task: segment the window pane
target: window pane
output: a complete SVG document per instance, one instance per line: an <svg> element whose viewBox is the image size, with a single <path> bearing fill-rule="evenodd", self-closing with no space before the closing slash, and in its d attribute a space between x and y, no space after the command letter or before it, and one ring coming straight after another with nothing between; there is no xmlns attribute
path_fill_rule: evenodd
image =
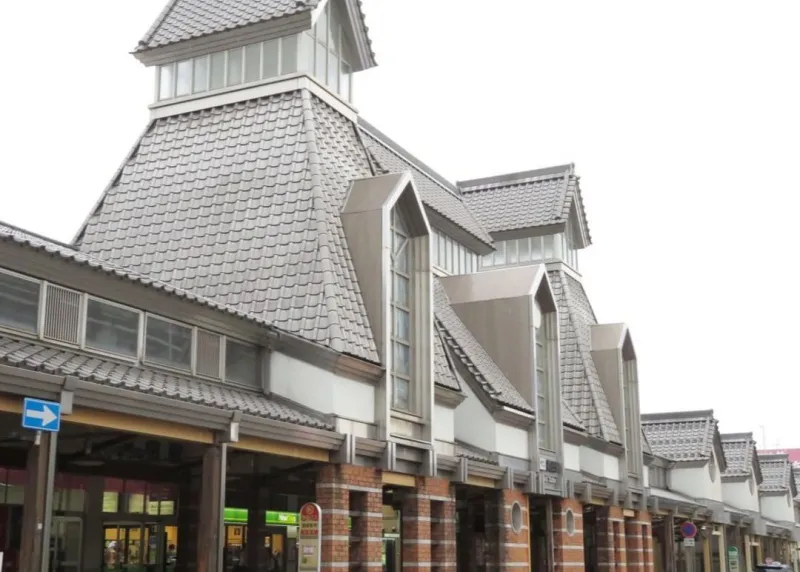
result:
<svg viewBox="0 0 800 572"><path fill-rule="evenodd" d="M280 39L274 39L264 43L263 49L262 78L269 78L279 76L279 49Z"/></svg>
<svg viewBox="0 0 800 572"><path fill-rule="evenodd" d="M135 358L138 354L139 325L140 319L138 312L115 306L93 299L89 299L87 309L86 333L85 342L87 347Z"/></svg>
<svg viewBox="0 0 800 572"><path fill-rule="evenodd" d="M228 51L227 74L227 86L234 86L242 83L243 48L236 48Z"/></svg>
<svg viewBox="0 0 800 572"><path fill-rule="evenodd" d="M326 80L327 70L327 50L323 44L317 42L315 50L315 70L314 74L323 84Z"/></svg>
<svg viewBox="0 0 800 572"><path fill-rule="evenodd" d="M338 13L334 6L331 3L330 7L328 29L329 30L328 43L328 47L340 54L341 54L340 44L341 40L341 28Z"/></svg>
<svg viewBox="0 0 800 572"><path fill-rule="evenodd" d="M314 69L314 52L316 43L312 36L309 32L305 32L300 36L299 55L300 67L299 71L312 73Z"/></svg>
<svg viewBox="0 0 800 572"><path fill-rule="evenodd" d="M409 340L410 324L410 315L408 311L398 308L394 308L394 319L393 334L395 338L402 340Z"/></svg>
<svg viewBox="0 0 800 572"><path fill-rule="evenodd" d="M409 385L409 381L401 378L393 377L393 382L392 405L394 408L406 410L410 410Z"/></svg>
<svg viewBox="0 0 800 572"><path fill-rule="evenodd" d="M159 99L162 100L174 97L174 63L160 66L159 95Z"/></svg>
<svg viewBox="0 0 800 572"><path fill-rule="evenodd" d="M315 33L318 40L323 44L327 43L328 15L330 2L320 14L315 27Z"/></svg>
<svg viewBox="0 0 800 572"><path fill-rule="evenodd" d="M530 261L530 257L531 253L530 248L530 238L524 238L518 240L519 246L518 258L519 262L525 262Z"/></svg>
<svg viewBox="0 0 800 572"><path fill-rule="evenodd" d="M502 265L506 264L506 242L497 242L496 245L496 250L494 254L494 265Z"/></svg>
<svg viewBox="0 0 800 572"><path fill-rule="evenodd" d="M343 99L350 102L351 94L351 80L352 78L350 66L346 62L342 61L341 67L340 88L339 86L340 93Z"/></svg>
<svg viewBox="0 0 800 572"><path fill-rule="evenodd" d="M194 65L193 90L196 93L206 91L208 87L208 74L209 60L208 56L204 56L194 59Z"/></svg>
<svg viewBox="0 0 800 572"><path fill-rule="evenodd" d="M493 253L492 253L485 255L482 262L482 266L485 267L491 267L493 264Z"/></svg>
<svg viewBox="0 0 800 572"><path fill-rule="evenodd" d="M339 69L340 61L333 52L329 52L328 58L328 74L327 83L331 89L338 93L339 89Z"/></svg>
<svg viewBox="0 0 800 572"><path fill-rule="evenodd" d="M469 274L473 272L473 256L471 253L467 253L466 258L466 264L465 271L468 275Z"/></svg>
<svg viewBox="0 0 800 572"><path fill-rule="evenodd" d="M224 87L225 83L225 52L219 52L211 55L210 59L211 69L211 89L218 89Z"/></svg>
<svg viewBox="0 0 800 572"><path fill-rule="evenodd" d="M185 60L177 64L177 81L176 96L184 96L191 93L192 81L192 60Z"/></svg>
<svg viewBox="0 0 800 572"><path fill-rule="evenodd" d="M438 263L438 243L439 237L438 233L432 232L430 236L431 242L431 260L432 264L437 265Z"/></svg>
<svg viewBox="0 0 800 572"><path fill-rule="evenodd" d="M408 307L409 305L409 280L405 277L394 273L393 276L394 286L393 301L397 304Z"/></svg>
<svg viewBox="0 0 800 572"><path fill-rule="evenodd" d="M36 334L38 323L38 313L40 290L40 283L5 274L0 274L0 325Z"/></svg>
<svg viewBox="0 0 800 572"><path fill-rule="evenodd" d="M553 258L554 254L554 235L549 235L544 237L543 238L543 255L544 259L548 259Z"/></svg>
<svg viewBox="0 0 800 572"><path fill-rule="evenodd" d="M227 380L249 385L257 385L258 381L258 356L259 352L257 347L242 344L228 340L226 346L226 363L225 368Z"/></svg>
<svg viewBox="0 0 800 572"><path fill-rule="evenodd" d="M245 49L245 82L252 82L260 80L261 61L261 43L249 45Z"/></svg>
<svg viewBox="0 0 800 572"><path fill-rule="evenodd" d="M145 356L148 361L182 369L191 369L192 330L188 327L169 322L150 316L147 320L146 343Z"/></svg>
<svg viewBox="0 0 800 572"><path fill-rule="evenodd" d="M404 344L396 342L393 343L393 371L394 371L400 374L409 375L410 371L410 347Z"/></svg>
<svg viewBox="0 0 800 572"><path fill-rule="evenodd" d="M298 35L293 35L281 38L281 74L283 75L297 72L298 50Z"/></svg>
<svg viewBox="0 0 800 572"><path fill-rule="evenodd" d="M517 250L518 240L511 240L507 242L506 256L507 254L507 260L509 264L514 264L518 262L518 255Z"/></svg>
<svg viewBox="0 0 800 572"><path fill-rule="evenodd" d="M542 259L542 237L534 237L530 239L531 241L531 260L537 261Z"/></svg>

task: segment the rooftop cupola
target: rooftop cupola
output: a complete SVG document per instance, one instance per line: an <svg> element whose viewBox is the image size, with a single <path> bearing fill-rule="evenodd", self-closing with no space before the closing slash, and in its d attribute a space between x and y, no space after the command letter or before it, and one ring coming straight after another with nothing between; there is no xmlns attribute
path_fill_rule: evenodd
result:
<svg viewBox="0 0 800 572"><path fill-rule="evenodd" d="M359 0L171 0L132 53L143 64L156 67L156 105L190 100L272 84L274 94L276 83L307 76L346 102L351 102L353 73L376 66Z"/></svg>

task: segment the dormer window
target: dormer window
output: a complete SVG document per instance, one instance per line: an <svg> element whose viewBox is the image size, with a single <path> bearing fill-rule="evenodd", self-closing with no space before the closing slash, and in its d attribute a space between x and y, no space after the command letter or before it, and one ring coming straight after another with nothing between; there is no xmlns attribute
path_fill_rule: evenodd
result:
<svg viewBox="0 0 800 572"><path fill-rule="evenodd" d="M304 34L303 43L303 49L306 53L306 61L309 68L303 71L311 71L313 76L347 101L351 100L351 88L352 68L350 64L352 53L342 25L342 18L334 1L329 1L321 12L311 33Z"/></svg>
<svg viewBox="0 0 800 572"><path fill-rule="evenodd" d="M641 440L641 432L639 418L639 402L637 364L630 339L628 339L623 346L623 393L625 436L627 451L627 466L629 474L638 476L642 461Z"/></svg>
<svg viewBox="0 0 800 572"><path fill-rule="evenodd" d="M410 273L412 243L406 220L399 208L392 208L391 221L392 251L391 258L392 292L391 306L392 312L392 408L409 411L412 403L411 395L412 347L411 317L412 283Z"/></svg>
<svg viewBox="0 0 800 572"><path fill-rule="evenodd" d="M555 321L556 314L552 312L544 313L538 301L534 302L535 349L534 354L536 377L536 391L537 405L536 409L538 444L539 448L549 451L555 451L554 406L552 396L557 394L554 372L556 368L554 350L556 342L555 331L556 326Z"/></svg>

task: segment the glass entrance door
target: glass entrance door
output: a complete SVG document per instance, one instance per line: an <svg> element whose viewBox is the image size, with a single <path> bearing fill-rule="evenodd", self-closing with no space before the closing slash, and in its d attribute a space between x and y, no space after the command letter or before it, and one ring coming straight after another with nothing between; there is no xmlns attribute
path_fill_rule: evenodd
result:
<svg viewBox="0 0 800 572"><path fill-rule="evenodd" d="M82 520L78 517L61 517L55 516L52 522L50 545L50 571L55 572L81 572L81 563L80 559L82 547Z"/></svg>
<svg viewBox="0 0 800 572"><path fill-rule="evenodd" d="M166 544L167 540L163 525L155 523L106 523L104 527L104 543L103 568L104 572L171 572L174 568L174 562Z"/></svg>

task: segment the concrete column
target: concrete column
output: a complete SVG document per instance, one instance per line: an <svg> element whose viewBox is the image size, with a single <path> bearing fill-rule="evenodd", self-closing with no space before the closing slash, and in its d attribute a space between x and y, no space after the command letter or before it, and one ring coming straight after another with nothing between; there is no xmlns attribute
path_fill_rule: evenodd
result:
<svg viewBox="0 0 800 572"><path fill-rule="evenodd" d="M259 485L259 478L255 476L250 493L249 501L246 505L248 509L248 518L246 544L246 559L247 569L251 572L260 572L267 569L267 549L264 545L266 509L269 505L269 493Z"/></svg>
<svg viewBox="0 0 800 572"><path fill-rule="evenodd" d="M702 537L703 564L704 568L703 572L712 572L711 564L712 560L711 555L711 540L709 534L703 534Z"/></svg>
<svg viewBox="0 0 800 572"><path fill-rule="evenodd" d="M663 549L664 572L677 572L677 557L675 543L675 519L673 514L664 515L661 541Z"/></svg>
<svg viewBox="0 0 800 572"><path fill-rule="evenodd" d="M553 567L555 571L571 572L584 567L585 563L584 546L583 506L575 499L554 499L552 503L553 559Z"/></svg>
<svg viewBox="0 0 800 572"><path fill-rule="evenodd" d="M199 506L201 495L201 479L199 474L192 474L187 481L182 484L179 490L178 509L178 535L176 572L188 572L196 569L197 548L198 542L197 528L199 520Z"/></svg>
<svg viewBox="0 0 800 572"><path fill-rule="evenodd" d="M199 510L199 515L197 557L197 572L222 572L222 551L224 539L223 534L223 512L225 504L225 492L227 456L227 444L218 444L207 448L204 452L202 462L201 491L201 500Z"/></svg>
<svg viewBox="0 0 800 572"><path fill-rule="evenodd" d="M717 549L719 554L720 568L719 572L727 572L727 563L726 540L725 536L726 532L726 528L723 525L720 530L721 534L717 535Z"/></svg>
<svg viewBox="0 0 800 572"><path fill-rule="evenodd" d="M49 546L42 547L43 529L48 521L47 514L52 508L52 498L49 506L45 504L45 499L48 480L48 467L50 447L56 447L56 434L42 432L39 445L33 445L29 451L26 465L27 479L25 490L19 568L19 572L42 572L42 550L49 551Z"/></svg>
<svg viewBox="0 0 800 572"><path fill-rule="evenodd" d="M93 476L88 478L88 484L86 492L86 501L83 524L82 555L82 572L101 572L103 564L104 545L102 516L104 485L104 477Z"/></svg>
<svg viewBox="0 0 800 572"><path fill-rule="evenodd" d="M744 536L744 548L745 546L744 555L744 560L747 572L753 571L754 563L752 562L751 541L751 536L746 534Z"/></svg>

